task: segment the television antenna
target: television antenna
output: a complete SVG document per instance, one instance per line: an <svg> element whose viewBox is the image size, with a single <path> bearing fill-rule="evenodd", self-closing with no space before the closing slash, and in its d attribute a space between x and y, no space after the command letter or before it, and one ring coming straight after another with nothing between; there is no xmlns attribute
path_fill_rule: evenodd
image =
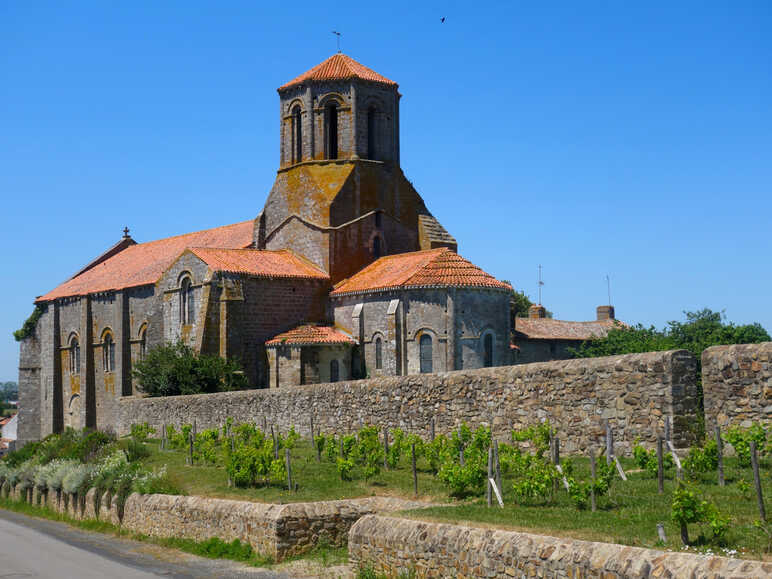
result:
<svg viewBox="0 0 772 579"><path fill-rule="evenodd" d="M542 303L542 288L544 285L542 278L542 270L543 268L541 264L539 264L537 269L538 269L537 285L538 289L538 304L541 305Z"/></svg>
<svg viewBox="0 0 772 579"><path fill-rule="evenodd" d="M608 305L612 305L611 299L610 286L610 277L607 273L605 277L607 283Z"/></svg>

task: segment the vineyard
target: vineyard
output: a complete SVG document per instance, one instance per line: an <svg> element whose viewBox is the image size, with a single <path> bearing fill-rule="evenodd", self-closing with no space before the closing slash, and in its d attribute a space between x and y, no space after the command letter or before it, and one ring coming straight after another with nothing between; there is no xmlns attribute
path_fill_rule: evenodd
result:
<svg viewBox="0 0 772 579"><path fill-rule="evenodd" d="M722 435L721 442L731 444L730 457L711 439L676 458L666 450L659 461L656 450L635 446L633 458L606 457L602 450L591 456L559 457L559 443L548 423L509 433L509 442L494 442L488 428L462 425L449 436L439 435L428 441L394 428L387 431L369 425L352 434L315 433L313 442L292 429L285 433L248 424L233 425L230 421L221 428L195 432L195 425L169 426L160 434L145 425L134 425L132 439L148 449L142 464L151 471L165 465L171 484L190 494L271 502L311 501L382 495L420 498L438 506L404 515L453 522L468 522L633 545L677 549L687 548L733 556L766 557L772 547L772 526L762 520L752 464L755 454L762 497L772 494L772 450L767 433L759 424L747 429L732 429Z"/></svg>
<svg viewBox="0 0 772 579"><path fill-rule="evenodd" d="M377 495L420 499L435 506L403 514L408 517L475 524L648 547L697 550L747 558L768 558L772 548L772 525L766 522L764 498L772 493L772 446L768 432L758 424L746 429L734 428L678 455L669 452L666 438L653 450L636 444L632 457L619 459L605 449L592 450L585 456L560 457L560 442L548 422L510 433L506 441L494 440L488 428L462 425L448 436L441 434L426 439L394 429L365 426L352 433L315 433L304 438L293 428L283 433L269 425L235 424L230 419L220 428L197 431L195 424L168 426L159 433L146 424L133 424L130 436L119 440L109 433L69 430L28 446L0 460L0 483L7 495L9 487L81 500L89 487L125 499L130 492L184 494L278 503L330 500ZM610 431L606 449L613 449Z"/></svg>

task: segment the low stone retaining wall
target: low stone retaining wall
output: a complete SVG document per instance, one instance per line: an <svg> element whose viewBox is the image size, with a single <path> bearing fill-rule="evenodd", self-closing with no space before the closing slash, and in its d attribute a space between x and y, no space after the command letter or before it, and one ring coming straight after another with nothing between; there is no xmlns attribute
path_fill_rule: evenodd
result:
<svg viewBox="0 0 772 579"><path fill-rule="evenodd" d="M710 437L715 424L725 428L731 426L747 427L756 422L772 423L772 341L758 344L723 346L717 346L706 349L702 355L702 373L706 426Z"/></svg>
<svg viewBox="0 0 772 579"><path fill-rule="evenodd" d="M77 520L88 519L102 520L135 532L156 537L179 537L202 541L215 537L229 542L236 539L249 544L260 554L272 557L278 561L290 556L301 555L314 547L324 535L330 546L342 546L346 544L351 526L361 517L369 514L426 507L425 503L382 497L305 503L269 504L190 496L133 494L128 497L121 512L117 498L105 494L100 497L98 510L96 490L91 488L83 498L63 493L29 493L17 488L12 490L6 483L3 495L14 500L23 500L44 506Z"/></svg>
<svg viewBox="0 0 772 579"><path fill-rule="evenodd" d="M417 577L534 577L600 579L666 577L676 578L755 579L772 576L772 563L660 551L613 544L583 541L523 533L426 522L372 515L364 517L353 526L349 534L349 558L354 565L368 566L378 573L396 577L401 571L415 570Z"/></svg>
<svg viewBox="0 0 772 579"><path fill-rule="evenodd" d="M579 451L601 443L604 433L603 419L610 419L619 453L629 453L637 437L654 445L658 432L664 430L665 417L672 417L672 436L675 446L688 447L695 439L695 427L699 415L696 358L684 350L588 359L567 360L436 374L377 378L358 381L274 389L158 398L124 398L120 400L119 434L128 433L132 423L148 422L160 431L164 424L197 423L198 428L221 427L229 416L236 421L278 426L283 432L293 426L307 437L312 414L317 430L328 432L354 430L367 423L401 428L428 437L432 419L436 420L436 432L450 433L463 421L473 427L493 423L494 435L501 439L508 438L510 428L524 428L548 417L555 426L564 452Z"/></svg>

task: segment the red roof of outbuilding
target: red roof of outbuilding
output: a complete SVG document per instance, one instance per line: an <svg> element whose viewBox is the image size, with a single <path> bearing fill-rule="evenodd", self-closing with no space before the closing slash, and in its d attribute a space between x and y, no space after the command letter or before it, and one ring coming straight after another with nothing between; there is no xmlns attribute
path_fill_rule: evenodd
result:
<svg viewBox="0 0 772 579"><path fill-rule="evenodd" d="M348 56L338 52L316 66L283 85L277 90L282 90L307 81L322 81L358 79L382 83L396 87L397 83L377 73Z"/></svg>
<svg viewBox="0 0 772 579"><path fill-rule="evenodd" d="M239 223L130 246L102 262L65 282L46 294L37 298L36 302L42 302L64 297L83 295L151 284L155 283L163 273L186 248L195 247L244 248L253 243L253 220Z"/></svg>
<svg viewBox="0 0 772 579"><path fill-rule="evenodd" d="M329 279L328 275L309 261L288 250L223 249L217 248L190 248L189 250L203 261L214 271L223 271L233 273L241 273L259 277L282 278L286 277L316 279Z"/></svg>
<svg viewBox="0 0 772 579"><path fill-rule="evenodd" d="M623 323L616 320L584 321L568 321L545 318L515 318L515 341L519 338L534 339L551 339L585 341L605 337L613 327L625 327Z"/></svg>
<svg viewBox="0 0 772 579"><path fill-rule="evenodd" d="M379 259L351 277L338 283L331 294L332 296L397 288L422 287L471 287L510 290L510 285L495 278L448 248L439 248L387 256Z"/></svg>
<svg viewBox="0 0 772 579"><path fill-rule="evenodd" d="M330 326L322 326L311 324L305 324L278 335L266 342L266 347L274 347L282 345L296 346L309 345L333 345L337 344L352 345L356 343L354 339Z"/></svg>

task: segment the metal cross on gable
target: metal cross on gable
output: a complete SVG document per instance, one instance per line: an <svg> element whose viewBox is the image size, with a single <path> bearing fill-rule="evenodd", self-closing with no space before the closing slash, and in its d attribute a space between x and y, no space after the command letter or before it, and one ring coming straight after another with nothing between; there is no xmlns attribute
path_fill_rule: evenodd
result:
<svg viewBox="0 0 772 579"><path fill-rule="evenodd" d="M124 238L128 238L129 236L129 231L130 231L128 227L124 227L123 232L123 236Z"/></svg>

